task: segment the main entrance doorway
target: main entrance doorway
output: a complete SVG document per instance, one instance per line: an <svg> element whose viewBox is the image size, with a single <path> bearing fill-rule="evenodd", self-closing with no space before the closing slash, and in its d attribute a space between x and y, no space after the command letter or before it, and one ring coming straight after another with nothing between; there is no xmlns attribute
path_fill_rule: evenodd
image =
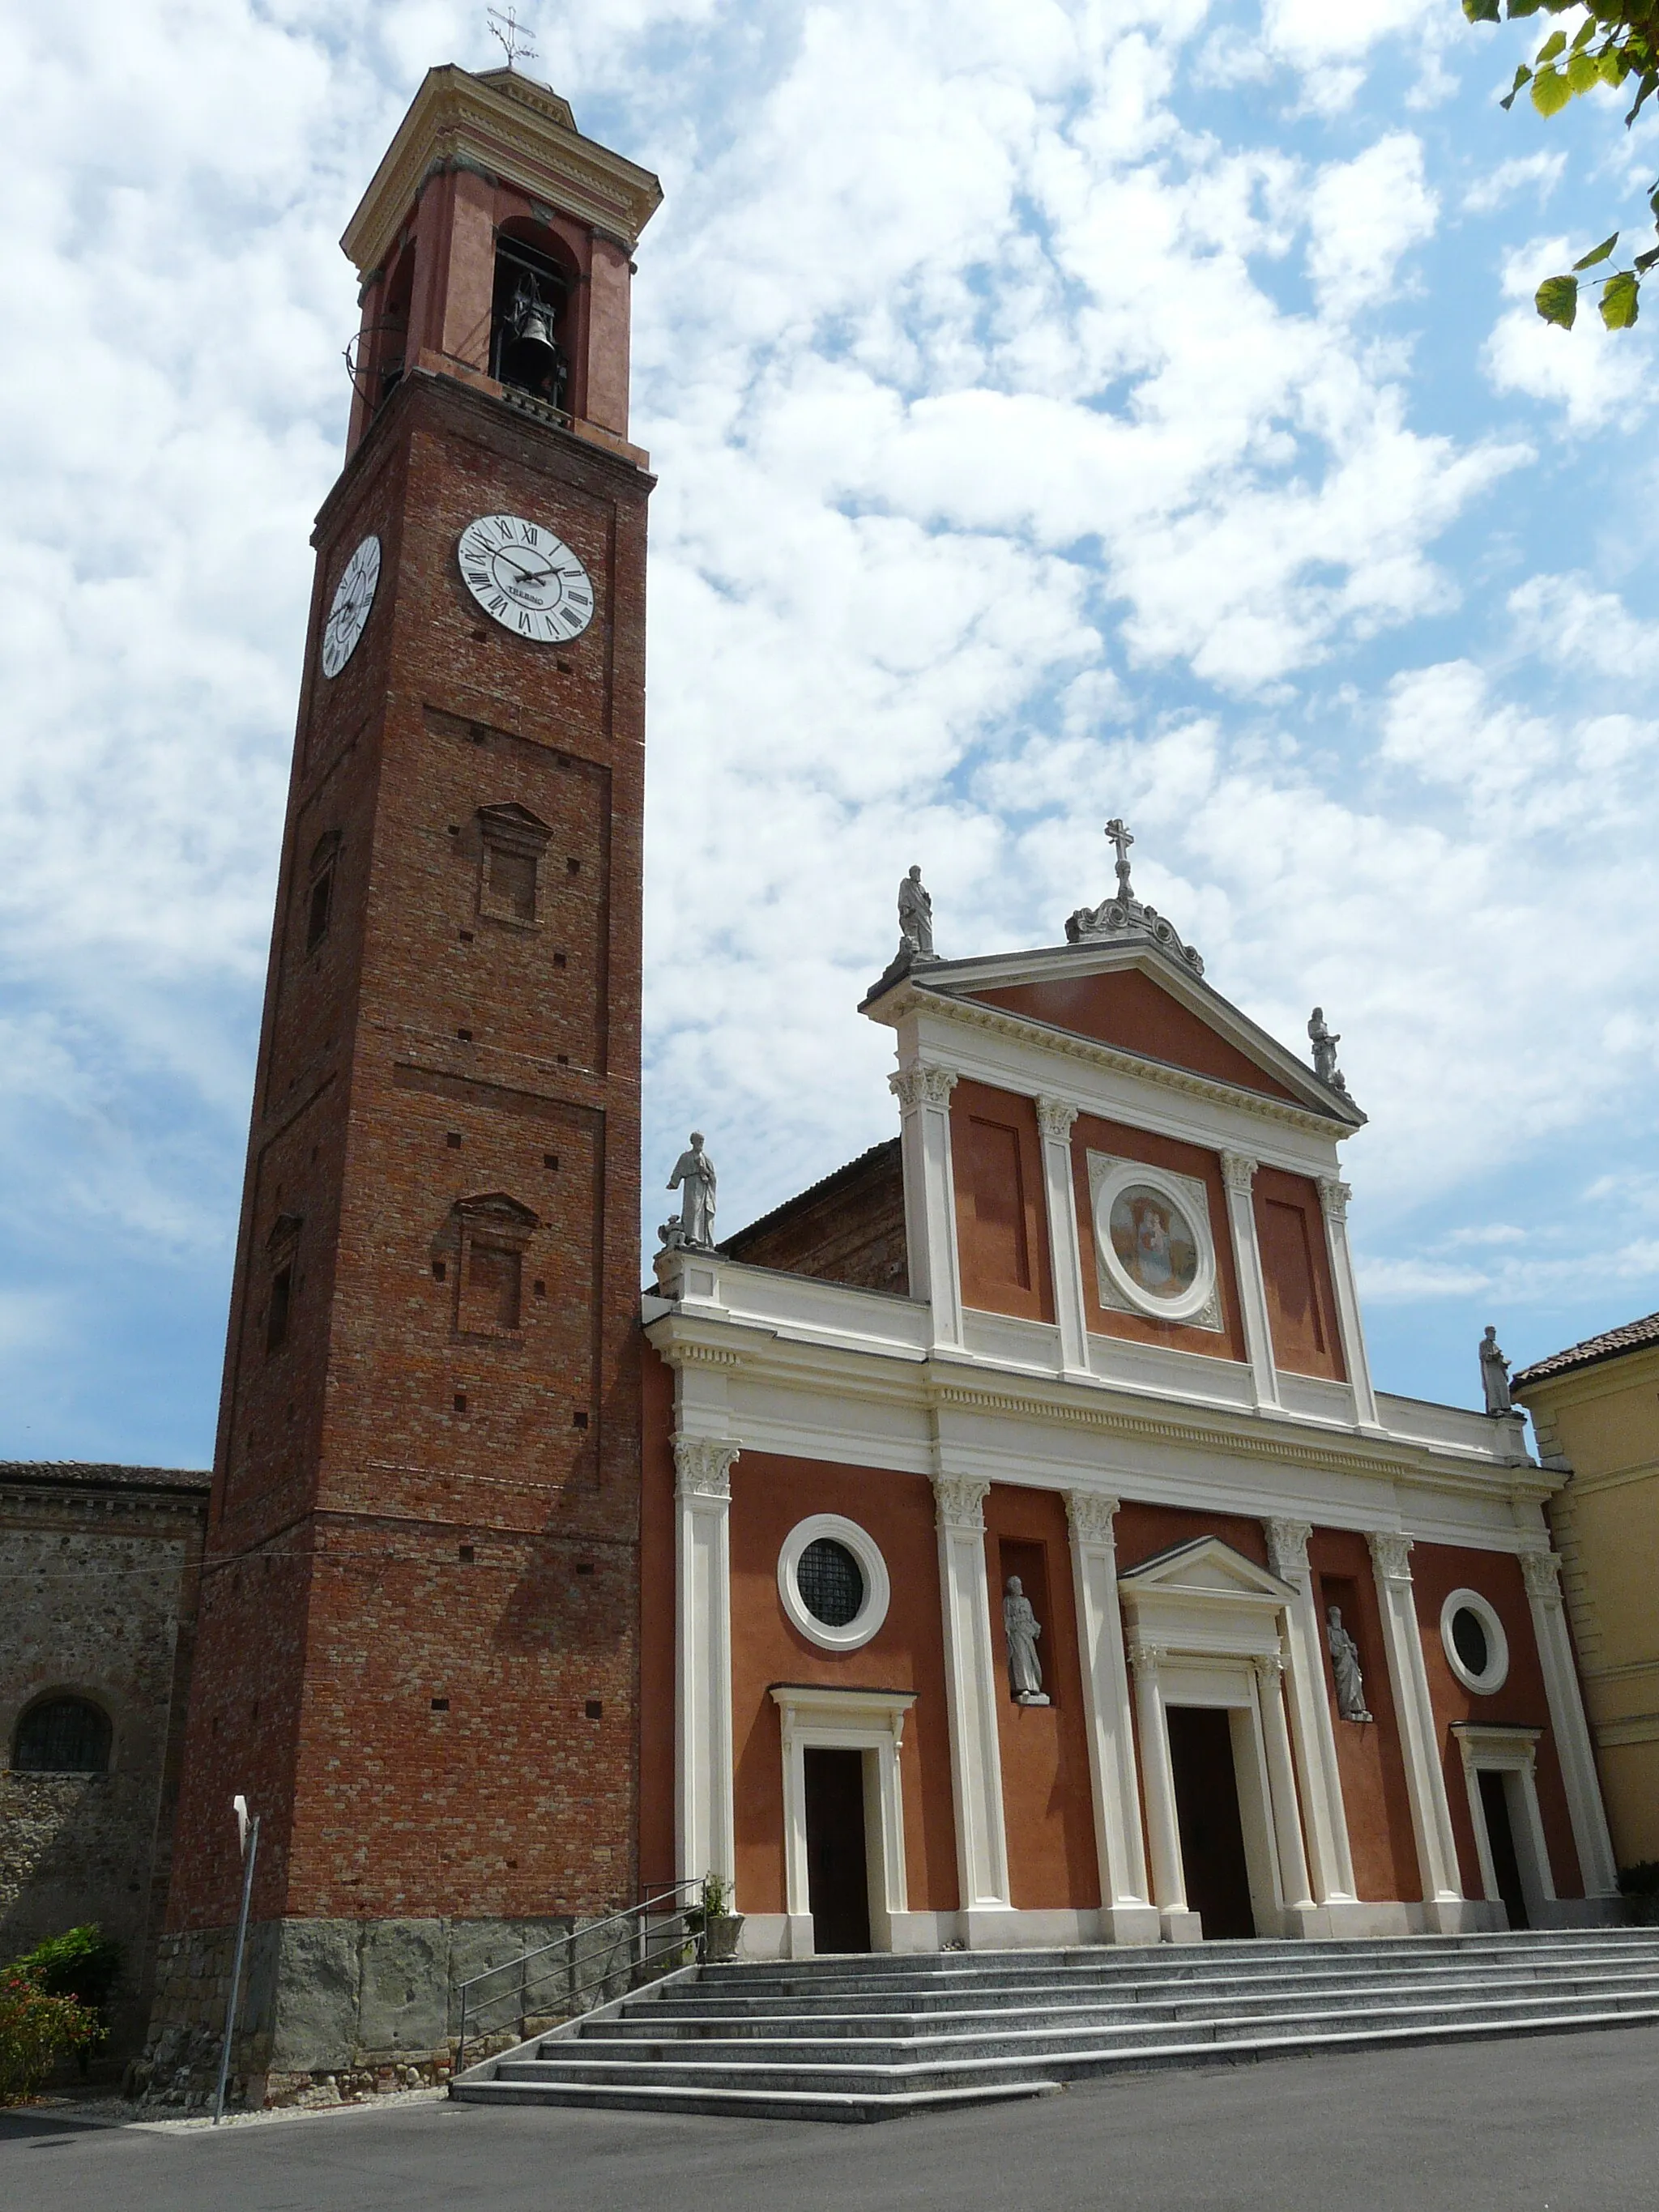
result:
<svg viewBox="0 0 1659 2212"><path fill-rule="evenodd" d="M1229 1713L1222 1709L1171 1705L1166 1715L1184 1883L1188 1907L1200 1915L1205 1938L1249 1937L1256 1934L1245 1851Z"/></svg>
<svg viewBox="0 0 1659 2212"><path fill-rule="evenodd" d="M869 1952L871 1939L864 1791L864 1753L858 1750L807 1747L803 1753L809 1902L813 1924L813 1948L817 1953Z"/></svg>

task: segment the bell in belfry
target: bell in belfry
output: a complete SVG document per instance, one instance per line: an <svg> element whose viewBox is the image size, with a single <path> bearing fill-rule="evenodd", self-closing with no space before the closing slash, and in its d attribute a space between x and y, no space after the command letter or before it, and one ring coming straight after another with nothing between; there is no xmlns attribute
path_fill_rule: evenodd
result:
<svg viewBox="0 0 1659 2212"><path fill-rule="evenodd" d="M520 286L514 304L514 325L515 337L526 368L534 363L544 376L556 367L559 350L553 338L551 312L536 289L527 283Z"/></svg>

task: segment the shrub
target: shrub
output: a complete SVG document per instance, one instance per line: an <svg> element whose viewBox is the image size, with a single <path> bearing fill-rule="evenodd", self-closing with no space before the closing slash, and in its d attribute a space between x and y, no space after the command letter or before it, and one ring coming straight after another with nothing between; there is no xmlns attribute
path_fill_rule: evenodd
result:
<svg viewBox="0 0 1659 2212"><path fill-rule="evenodd" d="M95 2011L70 1996L49 1993L31 1973L15 1965L0 1970L0 2105L19 2102L39 2088L63 2054L84 2049L101 2039L104 2030Z"/></svg>
<svg viewBox="0 0 1659 2212"><path fill-rule="evenodd" d="M106 1936L97 1923L86 1923L49 1939L13 1962L14 1968L29 1975L47 1995L70 1998L97 2012L105 2008L123 1966L122 1946L113 1938Z"/></svg>

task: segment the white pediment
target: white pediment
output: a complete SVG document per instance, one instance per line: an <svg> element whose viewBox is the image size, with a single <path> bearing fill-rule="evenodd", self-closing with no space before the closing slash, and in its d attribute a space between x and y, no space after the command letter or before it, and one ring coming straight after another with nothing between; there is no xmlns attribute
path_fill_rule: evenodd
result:
<svg viewBox="0 0 1659 2212"><path fill-rule="evenodd" d="M1280 1651L1280 1616L1297 1595L1290 1586L1216 1536L1207 1536L1178 1546L1127 1571L1119 1578L1123 1614L1132 1640L1164 1652L1207 1660L1267 1658Z"/></svg>
<svg viewBox="0 0 1659 2212"><path fill-rule="evenodd" d="M1144 1562L1119 1577L1123 1593L1207 1594L1231 1598L1258 1598L1278 1608L1291 1601L1296 1594L1292 1588L1216 1536L1192 1540Z"/></svg>

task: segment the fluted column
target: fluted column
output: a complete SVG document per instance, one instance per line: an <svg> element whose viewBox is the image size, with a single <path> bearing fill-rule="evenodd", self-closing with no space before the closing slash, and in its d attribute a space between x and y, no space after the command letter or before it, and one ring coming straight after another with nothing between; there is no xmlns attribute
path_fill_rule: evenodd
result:
<svg viewBox="0 0 1659 2212"><path fill-rule="evenodd" d="M1066 1101L1046 1096L1036 1100L1036 1114L1042 1145L1051 1273L1062 1372L1082 1376L1089 1372L1086 1311L1070 1134L1079 1109Z"/></svg>
<svg viewBox="0 0 1659 2212"><path fill-rule="evenodd" d="M890 1088L900 1103L908 1255L910 1295L928 1303L932 1316L931 1350L949 1353L963 1350L964 1336L957 1231L949 1100L958 1078L948 1070L915 1062L889 1077Z"/></svg>
<svg viewBox="0 0 1659 2212"><path fill-rule="evenodd" d="M1522 1553L1521 1559L1555 1744L1561 1769L1585 1897L1611 1897L1618 1894L1617 1871L1559 1585L1560 1559L1552 1550Z"/></svg>
<svg viewBox="0 0 1659 2212"><path fill-rule="evenodd" d="M1255 1662L1283 1899L1291 1913L1307 1914L1316 1910L1310 1887L1283 1692L1285 1662L1281 1655L1261 1655Z"/></svg>
<svg viewBox="0 0 1659 2212"><path fill-rule="evenodd" d="M1286 1608L1286 1644L1291 1728L1302 1785L1311 1882L1316 1901L1322 1905L1352 1903L1355 1895L1351 1852L1324 1664L1324 1634L1315 1599L1308 1554L1311 1527L1305 1522L1272 1517L1263 1521L1272 1571L1297 1592L1294 1601Z"/></svg>
<svg viewBox="0 0 1659 2212"><path fill-rule="evenodd" d="M945 1683L955 1803L960 1911L969 1946L998 1940L978 1917L1011 1910L1000 1765L997 1655L992 1632L986 1561L983 1503L990 1485L978 1478L934 1477L945 1650Z"/></svg>
<svg viewBox="0 0 1659 2212"><path fill-rule="evenodd" d="M1160 1672L1166 1653L1159 1647L1138 1639L1128 1647L1133 1674L1152 1890L1164 1938L1176 1942L1200 1940L1201 1920L1188 1907L1179 1837L1179 1825Z"/></svg>
<svg viewBox="0 0 1659 2212"><path fill-rule="evenodd" d="M1270 1324L1252 1194L1258 1163L1249 1156L1224 1151L1220 1157L1236 1267L1246 1347L1256 1404L1264 1407L1278 1407L1279 1399Z"/></svg>
<svg viewBox="0 0 1659 2212"><path fill-rule="evenodd" d="M1075 1600L1079 1624L1103 1934L1115 1942L1156 1941L1159 1932L1157 1911L1148 1895L1127 1670L1122 1637L1113 1522L1120 1501L1095 1492L1072 1490L1066 1496Z"/></svg>
<svg viewBox="0 0 1659 2212"><path fill-rule="evenodd" d="M1457 1859L1409 1567L1411 1540L1397 1533L1378 1532L1369 1538L1418 1855L1425 1917L1431 1928L1449 1931L1467 1924Z"/></svg>
<svg viewBox="0 0 1659 2212"><path fill-rule="evenodd" d="M1337 1308L1339 1328L1346 1370L1353 1393L1357 1422L1364 1428L1379 1426L1379 1416L1370 1376L1346 1222L1351 1187L1337 1177L1321 1177L1319 1188Z"/></svg>
<svg viewBox="0 0 1659 2212"><path fill-rule="evenodd" d="M740 1448L730 1441L677 1435L674 1440L677 1480L676 1610L676 1834L678 1880L692 1881L713 1871L730 1885L735 1878L729 1534L730 1470Z"/></svg>

